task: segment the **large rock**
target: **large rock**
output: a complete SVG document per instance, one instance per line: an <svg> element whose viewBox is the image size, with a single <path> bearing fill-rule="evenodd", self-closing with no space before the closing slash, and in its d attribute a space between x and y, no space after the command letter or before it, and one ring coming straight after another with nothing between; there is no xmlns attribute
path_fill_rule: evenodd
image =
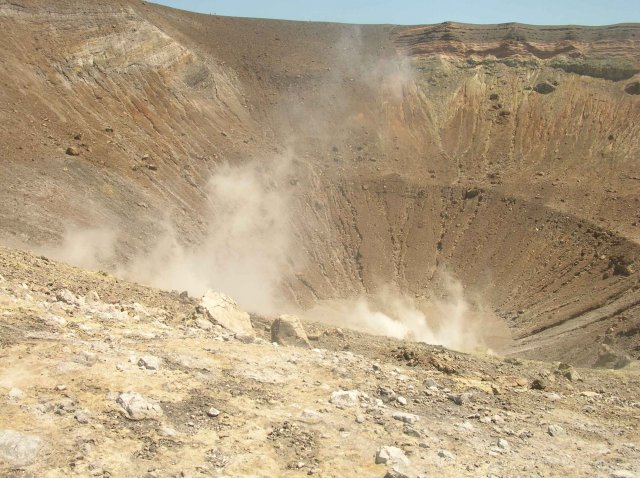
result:
<svg viewBox="0 0 640 478"><path fill-rule="evenodd" d="M219 292L208 291L201 300L200 305L211 320L228 330L237 334L248 336L255 336L254 331L248 313L240 309L234 300L228 296Z"/></svg>
<svg viewBox="0 0 640 478"><path fill-rule="evenodd" d="M136 421L146 419L157 419L163 416L163 410L157 402L147 399L140 394L135 392L126 392L119 395L116 401L117 403L126 413L127 418Z"/></svg>
<svg viewBox="0 0 640 478"><path fill-rule="evenodd" d="M282 315L274 321L271 326L271 341L286 346L311 347L305 331L298 317L291 315Z"/></svg>
<svg viewBox="0 0 640 478"><path fill-rule="evenodd" d="M12 430L0 430L0 458L6 462L11 466L16 467L21 467L30 465L35 461L41 447L41 439L35 436L28 435Z"/></svg>

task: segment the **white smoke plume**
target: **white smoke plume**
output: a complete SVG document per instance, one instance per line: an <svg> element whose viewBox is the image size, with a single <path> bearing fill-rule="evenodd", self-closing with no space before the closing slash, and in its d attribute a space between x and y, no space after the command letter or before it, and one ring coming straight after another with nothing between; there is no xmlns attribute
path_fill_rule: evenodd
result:
<svg viewBox="0 0 640 478"><path fill-rule="evenodd" d="M169 218L160 218L161 230L148 251L140 251L127 261L119 260L117 251L120 245L126 242L126 233L113 228L68 226L61 244L39 248L38 252L81 267L92 269L102 268L111 269L117 276L168 290L186 290L195 297L209 289L221 291L235 298L241 306L250 311L265 314L276 314L284 305L279 288L288 267L287 262L294 257L291 246L290 195L288 177L292 156L288 153L269 160L251 161L239 165L221 164L207 184L207 204L202 216L206 225L205 238L196 245L186 246L175 225Z"/></svg>
<svg viewBox="0 0 640 478"><path fill-rule="evenodd" d="M502 327L492 313L478 304L471 305L464 294L463 287L459 281L446 277L444 283L444 295L420 300L403 293L395 286L388 285L369 295L363 295L353 298L322 301L305 313L306 317L316 320L373 334L427 343L462 351L485 351L492 347L501 347L507 337L506 328Z"/></svg>

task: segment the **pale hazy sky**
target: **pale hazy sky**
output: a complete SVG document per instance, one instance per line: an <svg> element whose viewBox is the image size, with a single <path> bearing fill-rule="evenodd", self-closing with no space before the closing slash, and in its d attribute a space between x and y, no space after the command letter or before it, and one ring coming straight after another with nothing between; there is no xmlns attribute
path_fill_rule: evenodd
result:
<svg viewBox="0 0 640 478"><path fill-rule="evenodd" d="M234 16L356 23L428 24L449 21L471 23L498 23L515 22L546 25L580 24L585 25L599 25L629 22L640 22L640 0L437 0L397 0L391 1L371 0L199 0L153 0L157 3L185 10L229 16Z"/></svg>

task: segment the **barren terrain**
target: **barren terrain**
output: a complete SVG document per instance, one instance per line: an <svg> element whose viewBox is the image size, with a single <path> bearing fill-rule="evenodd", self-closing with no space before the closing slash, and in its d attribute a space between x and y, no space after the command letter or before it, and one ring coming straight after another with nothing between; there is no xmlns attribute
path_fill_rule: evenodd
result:
<svg viewBox="0 0 640 478"><path fill-rule="evenodd" d="M640 356L640 25L624 24L599 27L502 25L363 26L232 18L194 14L137 1L0 0L0 312L0 474L11 476L419 476L629 476L639 473L637 360ZM230 295L250 315L254 333L247 335L211 315L200 298L208 289ZM272 345L271 322L283 314L299 315L309 340L300 346Z"/></svg>

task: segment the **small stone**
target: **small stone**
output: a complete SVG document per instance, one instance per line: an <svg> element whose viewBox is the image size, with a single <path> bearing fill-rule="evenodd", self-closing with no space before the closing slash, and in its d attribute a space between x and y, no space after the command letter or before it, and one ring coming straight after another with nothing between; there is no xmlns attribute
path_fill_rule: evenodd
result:
<svg viewBox="0 0 640 478"><path fill-rule="evenodd" d="M454 460L455 458L455 456L450 452L446 450L439 450L438 452L438 456L442 458L450 460Z"/></svg>
<svg viewBox="0 0 640 478"><path fill-rule="evenodd" d="M140 367L150 370L158 370L161 366L161 359L157 357L149 355L146 355L139 358L137 364Z"/></svg>
<svg viewBox="0 0 640 478"><path fill-rule="evenodd" d="M422 435L419 430L416 429L410 426L405 426L403 429L403 433L406 435L416 438L420 438L423 436Z"/></svg>
<svg viewBox="0 0 640 478"><path fill-rule="evenodd" d="M312 424L316 424L321 422L322 420L322 415L314 410L310 409L306 409L301 413L300 420L306 423Z"/></svg>
<svg viewBox="0 0 640 478"><path fill-rule="evenodd" d="M505 423L505 420L501 415L497 414L490 417L492 423L499 425L501 425Z"/></svg>
<svg viewBox="0 0 640 478"><path fill-rule="evenodd" d="M434 390L439 388L439 387L438 383L434 380L430 378L424 381L424 386L430 389Z"/></svg>
<svg viewBox="0 0 640 478"><path fill-rule="evenodd" d="M213 418L218 417L221 413L219 410L213 407L211 407L206 412L208 416Z"/></svg>
<svg viewBox="0 0 640 478"><path fill-rule="evenodd" d="M69 146L65 151L67 155L72 156L79 156L80 154L79 150L75 147L73 146Z"/></svg>
<svg viewBox="0 0 640 478"><path fill-rule="evenodd" d="M448 394L447 398L452 401L457 405L461 406L467 403L471 400L472 396L472 394L468 393L463 393L461 394Z"/></svg>
<svg viewBox="0 0 640 478"><path fill-rule="evenodd" d="M356 420L355 418L356 423L361 424L365 422L366 420L365 416L361 414L357 414L359 415L356 415Z"/></svg>
<svg viewBox="0 0 640 478"><path fill-rule="evenodd" d="M552 424L548 426L547 433L551 436L555 437L561 435L565 433L565 431L561 426L553 424Z"/></svg>
<svg viewBox="0 0 640 478"><path fill-rule="evenodd" d="M394 419L403 422L403 423L412 424L418 421L419 421L420 417L416 415L408 413L401 412L397 412L392 415L393 420Z"/></svg>
<svg viewBox="0 0 640 478"><path fill-rule="evenodd" d="M530 388L534 390L543 390L547 388L547 382L546 380L542 378L537 378L539 379L534 379L531 383Z"/></svg>
<svg viewBox="0 0 640 478"><path fill-rule="evenodd" d="M506 451L510 450L510 446L507 440L502 438L499 438L497 442L497 446L501 449Z"/></svg>
<svg viewBox="0 0 640 478"><path fill-rule="evenodd" d="M96 364L98 360L98 356L94 352L83 351L73 356L73 362L84 365L90 367Z"/></svg>
<svg viewBox="0 0 640 478"><path fill-rule="evenodd" d="M575 369L571 368L570 368L563 373L564 376L571 381L576 381L581 380L581 376L580 375Z"/></svg>
<svg viewBox="0 0 640 478"><path fill-rule="evenodd" d="M81 424L85 424L89 423L89 416L86 412L80 411L79 411L75 413L74 418Z"/></svg>
<svg viewBox="0 0 640 478"><path fill-rule="evenodd" d="M350 390L348 391L334 391L331 396L330 403L331 403L339 407L353 407L359 404L360 392L357 390Z"/></svg>
<svg viewBox="0 0 640 478"><path fill-rule="evenodd" d="M533 87L533 90L540 94L548 94L553 92L556 88L551 84L547 82L540 82Z"/></svg>
<svg viewBox="0 0 640 478"><path fill-rule="evenodd" d="M407 400L406 398L402 396L398 396L396 400L400 405L405 406L407 405Z"/></svg>
<svg viewBox="0 0 640 478"><path fill-rule="evenodd" d="M378 449L375 456L375 464L397 464L408 465L410 461L401 449L396 447L390 446L385 446Z"/></svg>
<svg viewBox="0 0 640 478"><path fill-rule="evenodd" d="M584 391L580 393L581 396L593 399L596 399L601 398L601 394L591 391Z"/></svg>
<svg viewBox="0 0 640 478"><path fill-rule="evenodd" d="M468 421L462 422L459 426L460 429L466 431L473 431L474 429L473 424Z"/></svg>

